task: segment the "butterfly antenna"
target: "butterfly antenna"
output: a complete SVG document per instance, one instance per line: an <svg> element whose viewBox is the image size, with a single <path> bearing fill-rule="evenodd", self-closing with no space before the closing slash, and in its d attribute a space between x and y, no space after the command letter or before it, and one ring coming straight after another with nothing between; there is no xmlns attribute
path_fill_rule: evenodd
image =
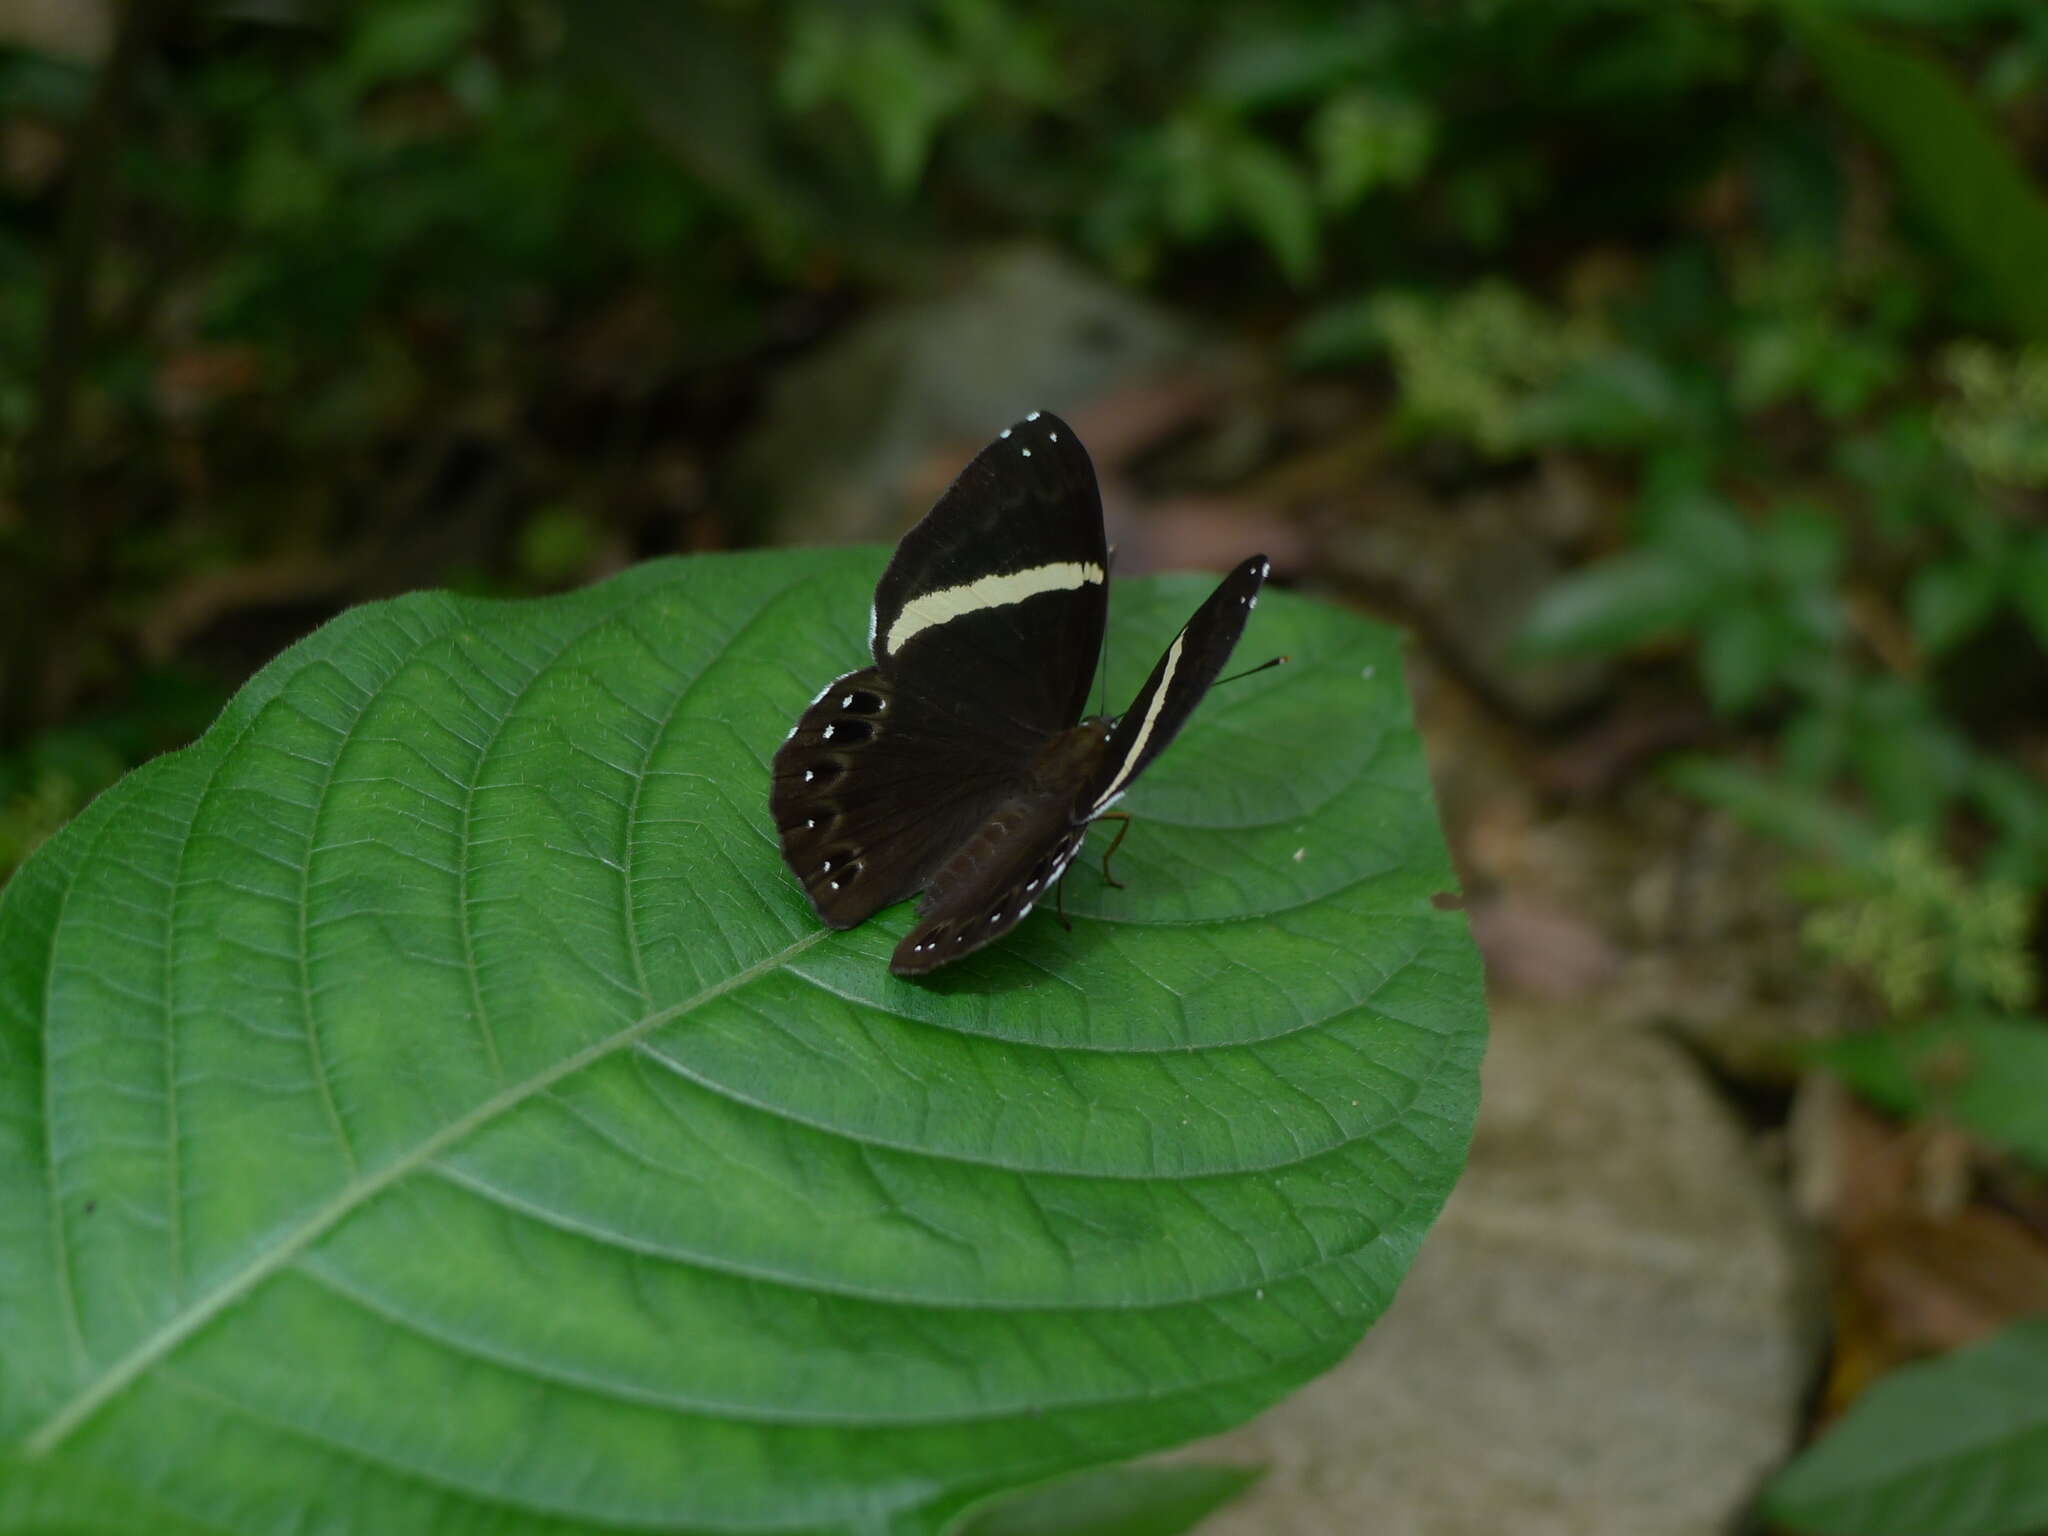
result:
<svg viewBox="0 0 2048 1536"><path fill-rule="evenodd" d="M1219 679L1212 686L1220 686L1290 662L1291 656L1281 655L1241 672Z"/></svg>

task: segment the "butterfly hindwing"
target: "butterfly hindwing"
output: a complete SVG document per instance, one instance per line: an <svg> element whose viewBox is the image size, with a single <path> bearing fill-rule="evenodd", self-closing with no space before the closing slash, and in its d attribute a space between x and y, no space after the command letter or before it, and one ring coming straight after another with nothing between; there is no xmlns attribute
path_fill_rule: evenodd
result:
<svg viewBox="0 0 2048 1536"><path fill-rule="evenodd" d="M987 743L923 700L901 696L880 668L866 668L836 679L813 700L774 757L770 806L785 861L801 882L818 915L832 927L848 927L922 889L935 869L984 822L993 807L1013 790L1013 759L1003 743Z"/></svg>
<svg viewBox="0 0 2048 1536"><path fill-rule="evenodd" d="M1040 794L1006 800L934 874L914 927L898 945L889 966L898 975L922 974L979 949L1012 929L1056 883L1086 834L1088 823L1071 820L1071 797Z"/></svg>
<svg viewBox="0 0 2048 1536"><path fill-rule="evenodd" d="M874 599L872 647L875 663L905 692L973 704L989 729L1012 730L1034 741L1075 724L1083 711L1099 655L1106 613L1107 548L1097 483L1088 455L1063 420L1040 411L1011 426L971 461L923 520L905 535L879 583Z"/></svg>

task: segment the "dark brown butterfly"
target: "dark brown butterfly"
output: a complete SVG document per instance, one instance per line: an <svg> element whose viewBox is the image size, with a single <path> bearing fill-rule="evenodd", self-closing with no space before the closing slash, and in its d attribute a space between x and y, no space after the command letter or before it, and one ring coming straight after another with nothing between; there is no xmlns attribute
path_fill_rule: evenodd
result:
<svg viewBox="0 0 2048 1536"><path fill-rule="evenodd" d="M983 449L900 544L877 587L869 630L873 664L833 680L813 700L774 757L771 808L784 857L824 923L844 929L922 890L916 924L891 956L896 975L924 974L1009 932L1057 882L1088 831L1174 737L1224 667L1270 568L1264 556L1250 557L1229 574L1173 640L1130 708L1118 717L1082 717L1105 631L1108 554L1093 464L1068 426L1048 413L1034 412Z"/></svg>

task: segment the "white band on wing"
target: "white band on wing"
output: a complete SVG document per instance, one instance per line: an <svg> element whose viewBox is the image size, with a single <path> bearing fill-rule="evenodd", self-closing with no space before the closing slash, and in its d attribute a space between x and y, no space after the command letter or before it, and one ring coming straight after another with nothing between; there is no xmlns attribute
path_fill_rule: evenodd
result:
<svg viewBox="0 0 2048 1536"><path fill-rule="evenodd" d="M1008 605L1048 591L1071 590L1106 579L1102 565L1078 562L1056 562L1013 572L987 576L953 587L926 592L905 605L892 622L881 654L893 655L912 637L928 628L983 609Z"/></svg>
<svg viewBox="0 0 2048 1536"><path fill-rule="evenodd" d="M1132 774L1173 686L1186 634L1184 628L1168 649L1160 675L1160 682L1135 736L1123 753L1119 770L1090 810L1090 818L1099 815L1119 797Z"/></svg>

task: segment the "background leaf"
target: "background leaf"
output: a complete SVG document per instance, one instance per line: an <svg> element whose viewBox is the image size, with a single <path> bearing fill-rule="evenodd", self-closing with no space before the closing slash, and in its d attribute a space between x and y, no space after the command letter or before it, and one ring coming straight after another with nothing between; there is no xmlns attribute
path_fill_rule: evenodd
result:
<svg viewBox="0 0 2048 1536"><path fill-rule="evenodd" d="M1939 1112L1996 1145L2048 1167L2048 1021L2016 1018L1984 1017L1940 1020L1914 1028L1871 1032L1828 1042L1817 1048L1818 1057L1869 1099L1893 1112L1918 1117Z"/></svg>
<svg viewBox="0 0 2048 1536"><path fill-rule="evenodd" d="M1723 810L1739 822L1789 848L1852 865L1861 865L1876 858L1882 846L1881 834L1853 810L1828 797L1738 764L1709 756L1691 755L1673 759L1664 766L1663 776L1683 792Z"/></svg>
<svg viewBox="0 0 2048 1536"><path fill-rule="evenodd" d="M1737 607L1714 617L1703 633L1699 663L1710 699L1718 712L1733 713L1755 702L1772 680L1782 660L1778 628L1771 613L1759 607Z"/></svg>
<svg viewBox="0 0 2048 1536"><path fill-rule="evenodd" d="M1180 1536L1258 1481L1263 1469L1196 1463L1102 1469L1013 1497L996 1508L972 1518L962 1527L961 1536Z"/></svg>
<svg viewBox="0 0 2048 1536"><path fill-rule="evenodd" d="M2022 549L2010 574L2014 601L2044 646L2048 646L2048 539L2035 539Z"/></svg>
<svg viewBox="0 0 2048 1536"><path fill-rule="evenodd" d="M1303 286L1315 276L1320 264L1320 236L1313 189L1308 177L1287 155L1260 139L1246 134L1229 142L1223 150L1218 174L1240 216L1257 234L1292 283Z"/></svg>
<svg viewBox="0 0 2048 1536"><path fill-rule="evenodd" d="M2048 1319L2017 1323L1989 1340L1935 1361L1906 1368L1873 1386L1830 1432L1779 1475L1766 1492L1767 1513L1798 1531L1859 1536L2017 1536L2048 1522Z"/></svg>
<svg viewBox="0 0 2048 1536"><path fill-rule="evenodd" d="M1794 3L1788 9L1830 90L1884 147L1923 214L1987 285L2017 335L2048 341L2048 287L2039 278L2048 268L2048 203L1994 125L1942 67L1908 48L1888 42L1872 31L1808 3Z"/></svg>
<svg viewBox="0 0 2048 1536"><path fill-rule="evenodd" d="M1536 602L1520 640L1534 655L1571 655L1615 650L1676 630L1701 612L1716 590L1711 579L1652 548L1618 555L1570 575L1547 589Z"/></svg>
<svg viewBox="0 0 2048 1536"><path fill-rule="evenodd" d="M1925 566L1916 573L1907 590L1908 613L1915 636L1931 655L1943 653L1981 627L1995 610L2000 594L2001 569L1986 560L1960 559Z"/></svg>
<svg viewBox="0 0 2048 1536"><path fill-rule="evenodd" d="M1276 678L1224 689L1126 802L1136 817L1113 892L1076 860L1065 933L1049 914L922 986L886 974L908 906L844 935L819 928L781 865L765 810L766 758L818 683L860 660L876 551L664 561L571 596L516 604L422 595L347 613L267 666L195 746L134 772L31 858L0 899L0 1439L50 1511L118 1528L136 1507L229 1533L326 1520L359 1529L933 1531L989 1494L1201 1435L1242 1419L1338 1359L1386 1304L1464 1157L1483 1033L1478 967L1462 919L1429 899L1453 887L1390 635L1353 618L1275 593L1246 642L1298 658ZM1109 692L1124 698L1208 585L1192 578L1120 587Z"/></svg>

